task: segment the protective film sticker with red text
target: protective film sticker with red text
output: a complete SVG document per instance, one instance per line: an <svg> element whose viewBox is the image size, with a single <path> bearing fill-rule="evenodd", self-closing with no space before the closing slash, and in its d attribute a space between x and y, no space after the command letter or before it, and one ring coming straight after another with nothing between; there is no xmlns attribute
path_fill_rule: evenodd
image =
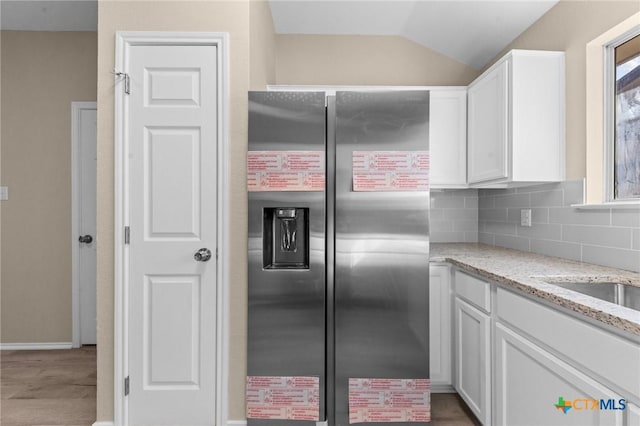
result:
<svg viewBox="0 0 640 426"><path fill-rule="evenodd" d="M247 418L256 419L302 420L319 421L319 404L320 400L319 377L297 376L290 377L270 376L248 376L246 380L247 412Z"/></svg>
<svg viewBox="0 0 640 426"><path fill-rule="evenodd" d="M369 378L349 378L349 424L357 423L380 422L430 422L430 379L391 379Z"/></svg>
<svg viewBox="0 0 640 426"><path fill-rule="evenodd" d="M357 192L366 191L429 191L429 175L430 159L428 151L354 151L352 155L353 191Z"/></svg>
<svg viewBox="0 0 640 426"><path fill-rule="evenodd" d="M249 151L247 157L247 187L249 192L266 191L325 191L325 155L323 151Z"/></svg>

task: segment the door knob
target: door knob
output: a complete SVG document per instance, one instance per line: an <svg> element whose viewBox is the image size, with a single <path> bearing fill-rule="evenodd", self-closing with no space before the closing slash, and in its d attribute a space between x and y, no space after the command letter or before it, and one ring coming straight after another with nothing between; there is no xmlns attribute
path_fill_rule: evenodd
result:
<svg viewBox="0 0 640 426"><path fill-rule="evenodd" d="M79 236L79 241L80 243L84 243L88 244L92 242L93 241L93 237L90 235Z"/></svg>
<svg viewBox="0 0 640 426"><path fill-rule="evenodd" d="M197 261L201 262L205 262L210 260L212 255L211 251L207 248L200 248L194 255L194 259Z"/></svg>

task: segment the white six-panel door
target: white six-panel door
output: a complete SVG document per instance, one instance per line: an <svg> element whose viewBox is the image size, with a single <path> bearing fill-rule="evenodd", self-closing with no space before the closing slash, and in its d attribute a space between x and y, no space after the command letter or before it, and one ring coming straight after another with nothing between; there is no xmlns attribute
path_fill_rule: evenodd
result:
<svg viewBox="0 0 640 426"><path fill-rule="evenodd" d="M129 181L127 206L130 230L128 261L129 267L127 294L128 336L128 360L126 372L129 376L128 421L129 425L215 425L216 395L216 332L217 158L218 134L216 45L133 45L128 56L129 94L126 98L127 112L126 139ZM210 261L196 261L193 255L201 248L208 248L212 254Z"/></svg>

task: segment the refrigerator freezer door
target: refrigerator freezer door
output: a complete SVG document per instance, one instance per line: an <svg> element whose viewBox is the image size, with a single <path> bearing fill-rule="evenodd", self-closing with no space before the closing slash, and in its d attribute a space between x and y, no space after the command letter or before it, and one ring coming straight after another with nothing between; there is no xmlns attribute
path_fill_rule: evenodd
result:
<svg viewBox="0 0 640 426"><path fill-rule="evenodd" d="M376 191L354 192L352 178L353 155L355 151L428 151L428 92L396 92L374 93L338 92L336 96L335 269L335 420L328 423L337 426L349 426L349 379L385 378L398 379L427 379L429 375L428 309L429 243L428 211L430 194L426 191L380 192ZM366 423L373 425L387 425L391 423ZM425 423L405 423L411 425Z"/></svg>
<svg viewBox="0 0 640 426"><path fill-rule="evenodd" d="M283 382L285 387L278 390L281 400L296 397L295 390L286 388L286 383L300 383L313 387L317 383L320 399L317 410L291 410L293 417L303 417L314 411L320 421L324 418L325 370L325 204L323 191L249 191L248 216L248 359L247 370L248 380L258 384ZM325 93L292 93L250 92L249 97L249 151L285 153L292 151L321 151L324 164L325 137ZM313 421L273 419L275 409L264 408L253 413L258 417L263 414L272 419L248 418L248 425L311 425ZM265 253L265 229L277 241L270 246L277 255Z"/></svg>

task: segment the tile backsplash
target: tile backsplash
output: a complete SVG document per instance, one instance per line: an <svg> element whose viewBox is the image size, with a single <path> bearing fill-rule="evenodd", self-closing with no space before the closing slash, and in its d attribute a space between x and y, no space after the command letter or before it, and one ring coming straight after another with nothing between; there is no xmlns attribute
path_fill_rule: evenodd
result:
<svg viewBox="0 0 640 426"><path fill-rule="evenodd" d="M480 189L477 196L478 212L477 242L618 268L640 272L640 208L626 209L605 209L589 210L572 208L571 204L581 204L583 200L583 180L577 180L512 189ZM432 218L432 241L449 235L455 226L455 219L446 220L447 208L438 208L438 203L446 207L449 198L451 204L460 204L459 198L466 200L468 196L445 193L441 202L439 193L433 193L432 198L432 212L436 210L438 219ZM523 208L531 209L532 227L520 226L520 215ZM434 228L439 225L438 221L449 222L446 233Z"/></svg>
<svg viewBox="0 0 640 426"><path fill-rule="evenodd" d="M462 242L473 243L478 242L478 189L465 189L461 190L431 190L430 221L430 241L433 243L443 243Z"/></svg>

